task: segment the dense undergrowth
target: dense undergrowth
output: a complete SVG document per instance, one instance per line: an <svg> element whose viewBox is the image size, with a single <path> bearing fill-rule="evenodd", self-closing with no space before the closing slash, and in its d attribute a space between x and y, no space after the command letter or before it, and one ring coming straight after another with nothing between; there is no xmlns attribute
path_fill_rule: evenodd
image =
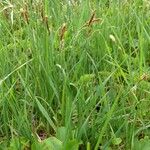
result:
<svg viewBox="0 0 150 150"><path fill-rule="evenodd" d="M18 150L23 149L48 150L74 150L123 149L148 150L150 146L150 76L150 17L150 4L148 0L99 0L72 0L68 1L58 0L30 0L26 1L22 0L2 0L0 3L0 149Z"/></svg>

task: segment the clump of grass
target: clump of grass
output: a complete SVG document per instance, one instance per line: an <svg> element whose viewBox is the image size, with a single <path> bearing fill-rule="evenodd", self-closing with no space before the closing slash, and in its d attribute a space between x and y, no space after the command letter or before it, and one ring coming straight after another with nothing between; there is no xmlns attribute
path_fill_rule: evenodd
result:
<svg viewBox="0 0 150 150"><path fill-rule="evenodd" d="M67 2L57 0L53 1L15 1L4 1L0 2L0 86L0 149L52 149L56 150L85 149L135 149L148 148L150 137L149 133L150 121L149 101L150 95L149 76L150 72L149 67L149 47L150 43L149 22L149 2L139 0L130 2L126 1L103 1L99 2L86 0L84 1L76 1L72 0Z"/></svg>

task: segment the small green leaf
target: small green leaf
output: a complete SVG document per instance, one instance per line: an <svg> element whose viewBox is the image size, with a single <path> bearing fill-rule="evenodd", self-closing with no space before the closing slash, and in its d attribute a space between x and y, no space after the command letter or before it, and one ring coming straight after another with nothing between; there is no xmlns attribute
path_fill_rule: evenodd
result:
<svg viewBox="0 0 150 150"><path fill-rule="evenodd" d="M120 138L114 138L112 141L113 145L119 145L122 141L122 139Z"/></svg>
<svg viewBox="0 0 150 150"><path fill-rule="evenodd" d="M8 148L8 150L13 150L20 149L24 149L30 145L27 144L29 144L28 140L23 137L14 137L14 138L10 140L10 144Z"/></svg>
<svg viewBox="0 0 150 150"><path fill-rule="evenodd" d="M80 84L85 84L91 81L92 81L92 79L96 76L93 74L86 74L82 76L81 76L78 82Z"/></svg>

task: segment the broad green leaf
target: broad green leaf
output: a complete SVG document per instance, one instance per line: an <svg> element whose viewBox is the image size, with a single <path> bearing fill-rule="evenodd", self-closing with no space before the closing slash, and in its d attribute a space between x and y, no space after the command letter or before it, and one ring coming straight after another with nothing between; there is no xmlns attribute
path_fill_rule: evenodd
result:
<svg viewBox="0 0 150 150"><path fill-rule="evenodd" d="M51 137L47 139L46 139L43 141L42 141L41 145L42 143L42 148L44 148L44 150L61 150L62 148L62 142L56 138L55 137Z"/></svg>
<svg viewBox="0 0 150 150"><path fill-rule="evenodd" d="M81 142L78 142L78 141L74 139L75 140L72 140L68 141L68 142L65 147L65 148L62 149L64 150L78 150L79 148L79 144L80 146Z"/></svg>
<svg viewBox="0 0 150 150"><path fill-rule="evenodd" d="M59 127L56 131L56 136L60 141L64 142L67 131L67 128L65 127Z"/></svg>
<svg viewBox="0 0 150 150"><path fill-rule="evenodd" d="M150 150L150 139L144 139L140 140L139 141L137 140L135 141L133 150Z"/></svg>
<svg viewBox="0 0 150 150"><path fill-rule="evenodd" d="M62 142L56 138L54 137L50 137L40 142L36 141L33 143L31 149L34 150L62 150Z"/></svg>

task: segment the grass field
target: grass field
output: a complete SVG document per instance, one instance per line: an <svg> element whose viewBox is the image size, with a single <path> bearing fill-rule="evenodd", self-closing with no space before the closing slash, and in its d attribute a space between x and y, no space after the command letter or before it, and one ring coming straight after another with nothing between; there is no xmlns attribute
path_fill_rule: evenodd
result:
<svg viewBox="0 0 150 150"><path fill-rule="evenodd" d="M64 0L2 0L0 2L0 150L65 150L149 150L150 148L150 25L150 0Z"/></svg>

